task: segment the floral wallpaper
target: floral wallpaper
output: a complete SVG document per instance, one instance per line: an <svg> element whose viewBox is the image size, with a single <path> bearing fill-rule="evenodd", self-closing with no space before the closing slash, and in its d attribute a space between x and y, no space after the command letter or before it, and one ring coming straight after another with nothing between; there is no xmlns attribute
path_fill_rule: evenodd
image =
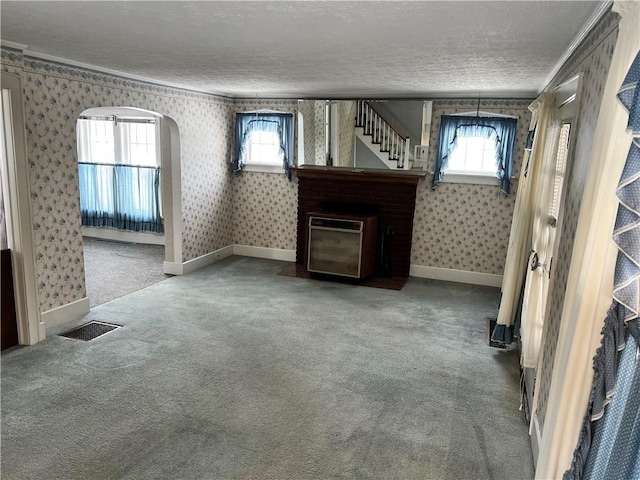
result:
<svg viewBox="0 0 640 480"><path fill-rule="evenodd" d="M251 172L243 172L234 179L234 189L235 209L233 227L233 244L293 250L296 250L297 216L297 179L290 181L282 174Z"/></svg>
<svg viewBox="0 0 640 480"><path fill-rule="evenodd" d="M326 127L325 115L326 101L322 100L315 101L314 113L315 119L315 165L326 165L326 135L325 131Z"/></svg>
<svg viewBox="0 0 640 480"><path fill-rule="evenodd" d="M232 100L128 79L24 56L14 50L2 48L2 70L18 72L22 76L29 166L38 291L41 312L81 299L85 296L84 269L80 223L75 122L79 115L87 108L103 106L131 106L151 110L171 117L179 126L180 140L183 222L183 262L232 243L232 190L229 165L232 125Z"/></svg>
<svg viewBox="0 0 640 480"><path fill-rule="evenodd" d="M302 117L303 125L303 133L304 137L303 144L304 159L298 158L298 163L313 164L315 163L315 137L316 133L315 110L315 101L311 100L302 100L298 102L298 107L299 113Z"/></svg>
<svg viewBox="0 0 640 480"><path fill-rule="evenodd" d="M435 191L431 191L431 175L420 181L417 190L411 259L411 264L502 275L504 268L519 175L530 118L528 107L531 100L523 99L489 99L480 101L480 111L516 116L518 124L511 196L500 193L498 186L455 183L442 183ZM428 171L434 169L441 115L477 111L478 99L461 99L457 100L435 100L433 104Z"/></svg>
<svg viewBox="0 0 640 480"><path fill-rule="evenodd" d="M355 135L356 101L340 101L338 109L338 159L336 159L334 164L338 166L353 167L354 163Z"/></svg>
<svg viewBox="0 0 640 480"><path fill-rule="evenodd" d="M296 249L297 211L297 180L289 181L284 174L262 173L244 171L233 177L233 201L234 209L233 232L233 244L285 249ZM271 109L283 112L298 112L298 100L258 100L246 99L234 101L234 112L262 109ZM297 131L295 135L297 146Z"/></svg>
<svg viewBox="0 0 640 480"><path fill-rule="evenodd" d="M556 85L578 73L583 73L583 82L577 124L575 151L572 164L568 165L566 178L567 186L557 257L554 259L555 269L552 273L550 293L550 304L542 339L540 367L536 377L536 387L539 391L537 416L541 428L543 430L554 361L569 270L583 191L592 150L592 142L608 72L617 38L618 14L610 11L596 26L564 66L552 85Z"/></svg>

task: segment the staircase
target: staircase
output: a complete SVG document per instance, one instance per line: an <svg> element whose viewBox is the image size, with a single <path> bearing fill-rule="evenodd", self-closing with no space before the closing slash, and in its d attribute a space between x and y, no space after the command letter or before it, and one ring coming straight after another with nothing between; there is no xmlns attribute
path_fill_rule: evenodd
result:
<svg viewBox="0 0 640 480"><path fill-rule="evenodd" d="M400 169L409 170L412 165L413 156L411 150L409 137L404 137L386 122L378 112L367 101L357 101L356 136L380 159L380 161L392 169Z"/></svg>

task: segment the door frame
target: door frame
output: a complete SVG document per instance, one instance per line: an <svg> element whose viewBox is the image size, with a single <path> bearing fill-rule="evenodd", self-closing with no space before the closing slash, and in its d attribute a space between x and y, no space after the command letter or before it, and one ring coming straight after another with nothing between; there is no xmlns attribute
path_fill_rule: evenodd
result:
<svg viewBox="0 0 640 480"><path fill-rule="evenodd" d="M14 278L14 286L19 345L32 345L45 339L46 334L45 327L41 320L37 289L35 251L33 237L31 207L30 201L31 197L29 175L25 123L21 80L19 76L3 72L1 76L2 92L2 105L3 125L1 131L3 148L2 157L6 174L3 178L3 189L6 193L7 219L7 240L12 253L12 259Z"/></svg>

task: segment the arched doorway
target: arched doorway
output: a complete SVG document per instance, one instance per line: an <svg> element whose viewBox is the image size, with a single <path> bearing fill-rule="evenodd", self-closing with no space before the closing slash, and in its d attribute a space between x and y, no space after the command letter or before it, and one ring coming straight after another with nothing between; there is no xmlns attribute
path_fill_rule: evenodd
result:
<svg viewBox="0 0 640 480"><path fill-rule="evenodd" d="M91 308L163 280L170 271L170 265L181 260L181 228L179 134L175 121L159 113L132 107L97 107L83 111L77 122L79 183L85 265L85 281Z"/></svg>

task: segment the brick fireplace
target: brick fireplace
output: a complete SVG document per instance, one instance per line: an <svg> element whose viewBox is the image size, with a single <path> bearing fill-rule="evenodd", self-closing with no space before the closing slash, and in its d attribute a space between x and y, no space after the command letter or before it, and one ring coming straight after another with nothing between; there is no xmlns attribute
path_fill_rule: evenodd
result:
<svg viewBox="0 0 640 480"><path fill-rule="evenodd" d="M297 168L298 184L298 219L296 265L306 266L307 250L307 212L321 212L350 215L377 215L378 227L375 275L389 277L409 277L410 259L416 192L416 187L420 179L425 176L425 172L371 170L305 165Z"/></svg>

